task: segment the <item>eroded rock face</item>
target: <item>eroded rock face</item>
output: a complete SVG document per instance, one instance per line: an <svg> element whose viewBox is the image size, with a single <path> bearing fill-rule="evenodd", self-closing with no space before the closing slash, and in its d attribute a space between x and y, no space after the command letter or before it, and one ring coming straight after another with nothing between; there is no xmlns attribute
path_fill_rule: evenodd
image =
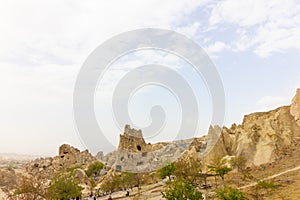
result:
<svg viewBox="0 0 300 200"><path fill-rule="evenodd" d="M294 118L299 126L300 126L300 89L297 89L296 95L295 96L292 101L291 108L291 114Z"/></svg>
<svg viewBox="0 0 300 200"><path fill-rule="evenodd" d="M249 165L259 165L271 162L273 162L279 154L283 152L285 148L289 148L294 142L294 138L300 136L300 127L296 123L293 117L290 113L290 106L285 106L272 111L255 113L245 116L242 125L233 125L230 129L224 128L222 132L223 142L228 155L242 156L246 158Z"/></svg>

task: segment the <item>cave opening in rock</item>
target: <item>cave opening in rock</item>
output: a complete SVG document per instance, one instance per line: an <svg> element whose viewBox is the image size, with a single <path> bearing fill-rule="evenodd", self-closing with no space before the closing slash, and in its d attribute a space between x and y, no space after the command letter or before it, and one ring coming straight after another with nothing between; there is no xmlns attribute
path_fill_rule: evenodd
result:
<svg viewBox="0 0 300 200"><path fill-rule="evenodd" d="M140 149L142 149L140 145L137 145L137 150L140 151L142 150Z"/></svg>

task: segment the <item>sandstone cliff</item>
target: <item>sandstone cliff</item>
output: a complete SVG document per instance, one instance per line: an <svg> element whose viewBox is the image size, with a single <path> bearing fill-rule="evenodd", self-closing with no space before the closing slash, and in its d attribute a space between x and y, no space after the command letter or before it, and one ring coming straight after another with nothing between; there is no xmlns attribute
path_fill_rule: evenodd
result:
<svg viewBox="0 0 300 200"><path fill-rule="evenodd" d="M223 127L221 131L219 127L210 127L208 135L200 138L195 138L188 150L184 154L185 157L197 157L201 156L202 162L209 164L213 164L216 160L231 156L235 157L240 156L246 158L248 166L259 165L272 162L281 155L285 153L287 149L291 148L292 146L297 145L296 142L300 137L300 91L298 88L296 96L293 99L291 106L284 106L268 112L259 112L251 114L245 116L241 125L234 124L229 128Z"/></svg>
<svg viewBox="0 0 300 200"><path fill-rule="evenodd" d="M225 128L223 130L223 137L228 138L228 140L223 142L229 155L242 156L247 159L248 164L258 165L274 161L277 156L292 145L294 145L294 139L300 136L300 129L290 112L290 106L285 106L272 111L266 112L255 113L245 116L242 125L237 126L233 126L229 129Z"/></svg>

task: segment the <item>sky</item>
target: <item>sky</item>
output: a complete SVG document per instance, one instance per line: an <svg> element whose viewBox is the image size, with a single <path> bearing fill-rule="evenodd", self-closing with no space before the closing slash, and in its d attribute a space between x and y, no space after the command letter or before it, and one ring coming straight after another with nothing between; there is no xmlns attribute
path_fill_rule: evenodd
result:
<svg viewBox="0 0 300 200"><path fill-rule="evenodd" d="M91 52L101 44L112 37L124 32L142 28L156 28L172 30L182 34L194 41L205 50L217 69L222 80L226 99L226 108L224 125L229 126L233 123L241 124L244 114L272 109L285 105L289 105L296 89L300 87L300 5L298 0L247 1L231 0L214 1L202 0L166 1L151 0L96 1L62 0L40 1L36 0L22 1L13 0L9 1L0 0L0 89L2 93L0 100L0 152L41 155L55 155L59 146L65 142L82 150L86 148L78 133L74 119L73 102L73 93L77 76L83 64ZM195 136L203 135L208 128L212 114L210 97L202 77L196 77L189 65L174 55L163 52L139 51L115 61L100 82L95 97L95 113L98 121L112 144L116 145L122 128L116 124L112 115L111 100L115 86L126 73L144 64L163 63L178 71L191 85L196 94L200 111L199 115L200 127ZM128 109L131 117L137 127L142 129L150 123L149 112L151 107L158 104L165 108L167 121L161 134L151 142L171 139L180 126L180 105L172 93L161 87L145 86L131 96Z"/></svg>

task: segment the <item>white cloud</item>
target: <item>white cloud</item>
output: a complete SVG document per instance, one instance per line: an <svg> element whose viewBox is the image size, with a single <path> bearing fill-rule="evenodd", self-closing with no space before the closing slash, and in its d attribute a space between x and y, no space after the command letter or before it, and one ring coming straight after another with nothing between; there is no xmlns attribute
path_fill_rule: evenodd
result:
<svg viewBox="0 0 300 200"><path fill-rule="evenodd" d="M0 10L0 70L2 86L0 88L4 91L8 90L15 95L7 95L6 98L2 98L2 102L12 103L10 98L17 99L23 95L30 101L28 95L22 93L35 87L44 88L51 88L56 87L58 91L65 87L60 85L61 81L55 81L59 73L62 77L67 70L71 77L69 81L74 83L78 69L84 61L89 53L98 45L105 40L120 32L143 27L153 27L168 28L177 27L185 16L194 10L200 5L204 4L207 0L201 1L191 0L174 2L170 0L162 2L157 0L153 1L108 1L98 1L94 0L88 1L63 1L57 0L40 2L42 1L32 0L26 2L14 1L0 1L1 5ZM199 26L198 22L191 25L181 28L182 32L194 35ZM47 90L36 89L33 98L36 100L40 93ZM66 89L70 94L72 91L72 86L70 83ZM166 55L166 59L174 59L171 57ZM153 59L151 55L144 58ZM51 69L54 73L48 71Z"/></svg>
<svg viewBox="0 0 300 200"><path fill-rule="evenodd" d="M266 110L274 109L281 106L288 105L289 105L291 100L290 101L289 97L277 96L265 96L258 100L256 104L256 105L259 109L267 111Z"/></svg>
<svg viewBox="0 0 300 200"><path fill-rule="evenodd" d="M213 8L210 19L210 25L216 28L222 23L229 24L237 26L237 33L239 37L233 43L233 48L238 51L242 51L250 49L260 57L267 57L271 55L275 52L279 52L291 49L300 50L300 6L299 2L295 0L287 1L282 0L266 1L257 0L249 1L229 0L225 0L220 2Z"/></svg>
<svg viewBox="0 0 300 200"><path fill-rule="evenodd" d="M186 14L192 11L205 2L193 0L174 2L170 0L162 2L157 0L153 1L114 1L58 1L58 0L42 2L40 1L32 0L27 2L11 1L1 2L0 15L1 30L0 35L0 55L10 60L24 60L35 63L46 62L53 62L53 58L57 59L60 64L62 59L71 62L80 63L88 53L104 40L118 33L138 28L147 27L153 27L170 28L179 24Z"/></svg>
<svg viewBox="0 0 300 200"><path fill-rule="evenodd" d="M228 48L226 44L224 42L218 41L214 43L205 48L206 52L211 56L214 56L214 54L221 52L227 48Z"/></svg>
<svg viewBox="0 0 300 200"><path fill-rule="evenodd" d="M0 89L3 93L0 103L0 107L6 110L1 113L0 120L9 120L0 129L3 133L8 131L12 137L1 135L2 140L9 144L13 142L12 138L21 138L20 136L26 132L28 138L36 138L35 145L30 144L16 144L19 148L12 147L7 150L1 142L0 151L32 152L38 149L43 149L44 140L52 137L51 132L63 135L70 133L64 140L70 143L77 144L76 136L72 135L74 127L68 122L73 121L72 110L72 93L78 70L90 52L107 39L122 32L138 28L153 27L166 29L170 28L175 29L179 26L183 26L182 32L194 35L198 25L194 24L185 27L183 20L199 6L203 5L207 0L199 1L195 0L175 1L170 0L162 1L157 0L141 1L137 0L129 1L104 1L92 0L84 1L76 0L72 1L66 0L38 1L39 0L19 1L15 0L9 1L0 0ZM120 70L112 72L106 83L110 89L110 84L125 71ZM57 142L50 141L47 148L56 151ZM58 131L56 127L61 127L55 120L59 116L63 119L59 122L64 129ZM45 118L52 113L54 117L48 120L49 124L43 125ZM20 116L26 115L25 108L32 114L25 120ZM42 123L39 127L29 124L33 122ZM19 123L29 126L26 128L14 125ZM39 133L46 133L45 137L37 138ZM165 58L169 60L174 60L170 57ZM38 112L43 108L43 113ZM13 112L14 116L8 117Z"/></svg>
<svg viewBox="0 0 300 200"><path fill-rule="evenodd" d="M176 31L185 35L191 38L194 38L198 32L201 26L202 25L198 22L194 22L193 24L181 27L178 27L176 30Z"/></svg>

